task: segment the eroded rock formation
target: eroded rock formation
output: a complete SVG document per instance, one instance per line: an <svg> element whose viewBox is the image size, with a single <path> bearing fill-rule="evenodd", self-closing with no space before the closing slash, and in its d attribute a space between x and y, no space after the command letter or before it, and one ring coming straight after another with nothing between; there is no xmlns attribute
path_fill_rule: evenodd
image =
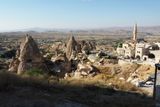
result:
<svg viewBox="0 0 160 107"><path fill-rule="evenodd" d="M32 37L27 35L24 42L22 42L19 50L17 50L16 58L14 58L10 64L9 69L9 71L14 72L18 72L16 73L21 74L26 71L33 68L39 68L37 69L47 70L47 68L45 64L44 65L44 61L42 55L41 55L38 47L36 43L33 39Z"/></svg>
<svg viewBox="0 0 160 107"><path fill-rule="evenodd" d="M64 77L65 75L65 73L71 72L72 68L71 70L71 61L67 60L69 59L67 58L65 53L63 54L59 54L57 57L53 58L52 57L52 62L54 62L53 69L54 67L53 71L61 77Z"/></svg>
<svg viewBox="0 0 160 107"><path fill-rule="evenodd" d="M83 41L79 41L78 43L81 47L81 51L86 54L89 54L90 52L91 51L95 49L96 49L96 43L94 42L82 40Z"/></svg>
<svg viewBox="0 0 160 107"><path fill-rule="evenodd" d="M81 48L79 47L77 42L73 36L72 35L69 39L68 43L67 44L66 52L66 56L68 59L69 60L74 59L79 51L80 51L82 50L78 48Z"/></svg>
<svg viewBox="0 0 160 107"><path fill-rule="evenodd" d="M92 77L98 74L99 72L99 71L95 66L88 64L83 64L79 63L77 66L77 70L71 74L69 74L65 75L65 78L70 77L76 78L77 79L87 77Z"/></svg>

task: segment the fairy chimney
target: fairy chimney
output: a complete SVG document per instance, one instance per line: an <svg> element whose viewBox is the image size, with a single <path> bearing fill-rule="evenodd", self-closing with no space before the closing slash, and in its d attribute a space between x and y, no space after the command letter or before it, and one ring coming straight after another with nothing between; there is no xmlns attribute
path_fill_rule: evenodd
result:
<svg viewBox="0 0 160 107"><path fill-rule="evenodd" d="M30 61L35 62L42 62L43 60L42 55L41 55L38 47L36 43L33 39L32 37L27 35L24 43L21 44L20 49L20 53L19 60L22 61L26 62Z"/></svg>
<svg viewBox="0 0 160 107"><path fill-rule="evenodd" d="M71 60L74 56L75 58L75 56L78 52L78 46L76 41L74 37L72 36L71 36L67 44L66 53L66 57L69 59L67 60Z"/></svg>
<svg viewBox="0 0 160 107"><path fill-rule="evenodd" d="M41 55L38 47L36 43L33 39L32 37L27 35L25 41L21 43L20 49L17 52L17 54L15 60L13 60L11 66L10 66L9 70L13 70L11 69L10 68L14 68L14 72L16 70L17 73L20 74L21 74L26 71L30 69L35 68L41 69L46 71L47 69L46 64L45 66L44 61L42 55ZM14 67L12 66L13 64L14 66Z"/></svg>

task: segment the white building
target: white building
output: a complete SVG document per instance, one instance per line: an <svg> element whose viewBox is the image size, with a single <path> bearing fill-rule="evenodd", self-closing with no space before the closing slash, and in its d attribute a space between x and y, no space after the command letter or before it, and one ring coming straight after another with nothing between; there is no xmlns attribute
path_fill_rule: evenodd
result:
<svg viewBox="0 0 160 107"><path fill-rule="evenodd" d="M126 58L134 58L135 56L135 46L137 42L137 25L135 24L133 32L133 36L131 41L126 41L126 42L122 44L122 47L118 47L117 50L118 55L123 56Z"/></svg>
<svg viewBox="0 0 160 107"><path fill-rule="evenodd" d="M131 59L131 58L147 62L147 61L153 63L159 63L160 61L160 43L156 42L157 43L149 43L142 41L144 42L137 42L137 25L134 26L133 36L131 41L126 41L126 42L122 44L122 47L118 47L117 49L117 53L119 56L123 56L123 58Z"/></svg>

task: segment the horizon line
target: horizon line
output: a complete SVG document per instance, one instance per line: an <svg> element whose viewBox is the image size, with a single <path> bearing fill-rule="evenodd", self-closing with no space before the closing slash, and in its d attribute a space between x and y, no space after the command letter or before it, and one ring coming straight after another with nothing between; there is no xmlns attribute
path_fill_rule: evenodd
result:
<svg viewBox="0 0 160 107"><path fill-rule="evenodd" d="M115 26L101 27L95 27L93 28L89 27L83 28L85 27L81 28L68 28L70 27L66 28L58 28L44 27L34 27L20 28L5 30L1 30L0 28L0 33L11 32L25 32L30 31L43 30L47 31L60 30L72 30L70 31L74 30L72 31L79 30L85 30L83 31L88 30L98 30L103 29L118 28L132 28L135 26L133 25L131 26ZM137 27L139 28L146 27L160 27L160 25L145 25L139 26L137 23Z"/></svg>

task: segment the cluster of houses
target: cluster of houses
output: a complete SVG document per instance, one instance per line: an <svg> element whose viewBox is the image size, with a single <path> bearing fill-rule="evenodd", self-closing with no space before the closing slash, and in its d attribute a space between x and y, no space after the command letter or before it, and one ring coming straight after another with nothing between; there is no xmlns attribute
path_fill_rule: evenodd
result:
<svg viewBox="0 0 160 107"><path fill-rule="evenodd" d="M125 41L122 45L117 47L117 53L120 58L124 60L130 59L128 60L133 61L134 60L138 61L145 62L153 64L158 63L160 62L160 43L156 42L157 43L149 43L143 40L141 40L137 39L137 24L135 24L133 32L133 36L131 40Z"/></svg>

